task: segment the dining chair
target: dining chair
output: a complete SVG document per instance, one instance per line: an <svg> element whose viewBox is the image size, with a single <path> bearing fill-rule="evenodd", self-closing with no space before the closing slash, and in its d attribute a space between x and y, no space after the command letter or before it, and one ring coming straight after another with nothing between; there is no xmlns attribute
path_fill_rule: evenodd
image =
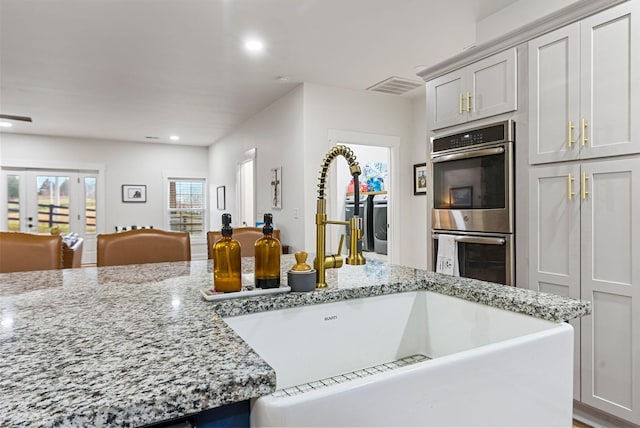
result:
<svg viewBox="0 0 640 428"><path fill-rule="evenodd" d="M174 232L155 229L138 229L124 232L109 234L98 234L97 239L97 267L106 266L184 261L191 261L190 236L188 232Z"/></svg>
<svg viewBox="0 0 640 428"><path fill-rule="evenodd" d="M0 273L29 271L62 269L63 263L63 245L61 236L39 235L17 232L0 232Z"/></svg>
<svg viewBox="0 0 640 428"><path fill-rule="evenodd" d="M255 255L254 246L256 241L263 236L262 227L239 227L233 229L233 233L232 237L240 243L241 247L241 257L252 257ZM207 231L207 240L208 258L212 260L212 247L221 237L221 231ZM280 238L280 229L274 229L272 236L279 240Z"/></svg>

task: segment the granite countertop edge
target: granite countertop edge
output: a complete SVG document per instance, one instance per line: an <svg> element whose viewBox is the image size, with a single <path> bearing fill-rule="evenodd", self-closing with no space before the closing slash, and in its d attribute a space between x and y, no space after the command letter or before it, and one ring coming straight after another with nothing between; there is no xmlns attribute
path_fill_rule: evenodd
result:
<svg viewBox="0 0 640 428"><path fill-rule="evenodd" d="M452 277L416 269L414 278L406 281L398 281L353 288L333 288L319 289L309 292L292 292L267 296L250 297L238 299L231 299L212 303L213 311L223 318L262 312L379 296L398 293L425 290L539 318L556 322L561 322L591 314L591 302L526 289L507 286L468 278Z"/></svg>

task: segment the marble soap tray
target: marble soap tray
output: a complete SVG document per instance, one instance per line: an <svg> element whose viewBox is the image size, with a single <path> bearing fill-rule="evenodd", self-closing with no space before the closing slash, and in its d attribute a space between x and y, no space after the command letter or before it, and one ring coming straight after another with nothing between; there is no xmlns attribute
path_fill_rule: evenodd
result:
<svg viewBox="0 0 640 428"><path fill-rule="evenodd" d="M250 289L243 287L242 291L225 293L220 292L216 292L211 289L200 289L201 293L206 301L211 301L238 298L242 298L253 297L262 295L284 293L288 292L292 289L288 286L282 286L275 288L252 288Z"/></svg>

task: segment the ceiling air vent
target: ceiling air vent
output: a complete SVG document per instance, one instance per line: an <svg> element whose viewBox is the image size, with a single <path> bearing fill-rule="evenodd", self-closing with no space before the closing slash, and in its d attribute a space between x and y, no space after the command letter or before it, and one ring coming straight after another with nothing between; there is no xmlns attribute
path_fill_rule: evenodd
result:
<svg viewBox="0 0 640 428"><path fill-rule="evenodd" d="M423 86L423 83L418 82L411 80L394 76L393 76L375 84L367 89L368 90L388 94L397 95L401 95L421 86Z"/></svg>

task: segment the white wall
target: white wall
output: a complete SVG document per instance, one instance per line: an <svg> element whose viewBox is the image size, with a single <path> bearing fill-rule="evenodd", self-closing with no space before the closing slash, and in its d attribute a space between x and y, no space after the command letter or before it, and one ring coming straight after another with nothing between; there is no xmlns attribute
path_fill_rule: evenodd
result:
<svg viewBox="0 0 640 428"><path fill-rule="evenodd" d="M208 172L207 153L209 148L180 145L154 144L101 140L95 140L61 137L49 137L3 133L2 138L2 164L43 167L52 165L56 167L74 169L86 164L103 166L105 173L105 188L103 219L99 220L99 232L114 232L114 226L144 225L164 228L165 214L165 192L163 178L163 172L194 174L207 177ZM147 203L121 203L121 188L122 184L143 184L147 186Z"/></svg>
<svg viewBox="0 0 640 428"><path fill-rule="evenodd" d="M409 229L405 232L414 239L408 239L402 249L402 262L406 265L418 268L427 269L429 265L427 261L427 246L432 244L429 234L431 229L429 222L430 218L427 214L428 198L432 196L431 185L429 181L426 195L413 195L413 164L423 163L427 162L427 131L426 108L426 93L419 97L414 98L412 104L412 134L411 143L407 150L407 156L410 161L405 173L409 173L409 188L407 188L407 203L403 208L401 220Z"/></svg>
<svg viewBox="0 0 640 428"><path fill-rule="evenodd" d="M237 205L237 168L247 150L256 148L256 220L262 221L264 212L272 212L277 228L281 229L281 242L290 246L292 251L304 250L303 221L310 216L305 216L302 203L304 166L302 162L303 150L303 115L303 86L299 86L242 124L233 132L211 146L209 152L209 163L211 182L214 196L211 200L212 229L220 229L222 212L230 212L234 220L238 214ZM271 202L270 169L282 166L282 209L272 209ZM217 210L215 200L215 188L222 185L226 186L226 210ZM299 211L296 219L293 210L297 208ZM234 221L234 227L239 226Z"/></svg>
<svg viewBox="0 0 640 428"><path fill-rule="evenodd" d="M578 0L520 0L479 21L476 25L476 45L485 42L514 30L526 24L577 2Z"/></svg>

